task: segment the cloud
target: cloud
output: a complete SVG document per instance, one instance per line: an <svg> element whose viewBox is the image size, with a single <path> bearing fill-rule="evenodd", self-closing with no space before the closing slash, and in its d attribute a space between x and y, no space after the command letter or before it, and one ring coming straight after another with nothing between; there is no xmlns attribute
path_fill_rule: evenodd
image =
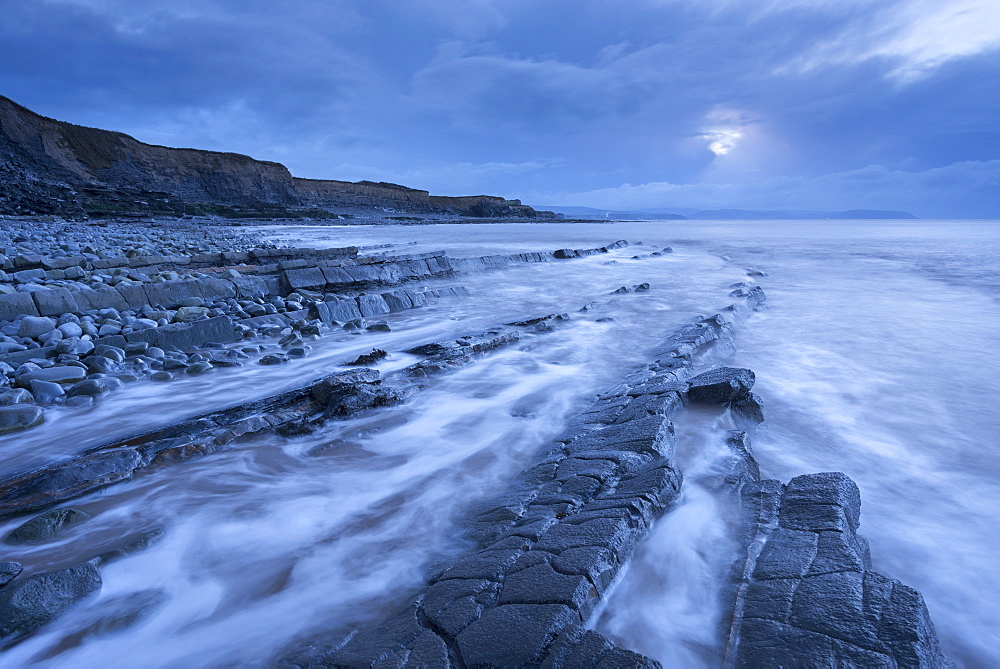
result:
<svg viewBox="0 0 1000 669"><path fill-rule="evenodd" d="M359 178L405 184L410 186L427 190L439 195L488 194L487 190L498 178L536 174L560 165L558 161L546 160L533 160L520 163L503 163L493 162L477 164L465 162L424 166L414 169L402 171L364 165L338 165L338 169L361 176Z"/></svg>
<svg viewBox="0 0 1000 669"><path fill-rule="evenodd" d="M953 60L1000 50L1000 4L986 0L908 0L884 3L874 1L867 3L855 3L865 9L844 31L819 43L796 60L794 65L804 71L822 69L835 62L858 63L874 59L884 59L891 63L885 75L899 84L910 83L930 74L940 66Z"/></svg>
<svg viewBox="0 0 1000 669"><path fill-rule="evenodd" d="M299 176L348 179L382 178L440 191L587 193L617 190L618 184L681 184L682 191L718 198L727 193L753 195L754 184L769 183L769 197L794 199L775 185L791 179L799 190L827 187L823 175L856 173L875 165L890 174L912 174L1000 158L1000 99L993 89L1000 72L996 51L1000 5L979 0L724 0L708 3L697 0L471 0L462 3L434 0L173 0L164 4L127 0L4 0L0 20L0 92L48 116L127 132L149 142L235 151L282 162ZM968 209L968 189L939 187L940 208Z"/></svg>

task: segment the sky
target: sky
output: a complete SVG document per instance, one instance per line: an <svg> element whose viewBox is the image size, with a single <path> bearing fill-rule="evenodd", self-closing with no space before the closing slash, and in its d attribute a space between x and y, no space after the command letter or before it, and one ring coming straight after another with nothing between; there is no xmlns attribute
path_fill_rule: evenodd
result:
<svg viewBox="0 0 1000 669"><path fill-rule="evenodd" d="M893 209L928 217L1000 217L1000 0L0 0L0 93L53 119L121 131L149 143L237 152L284 163L298 177L394 182L444 195L495 194L537 205L573 205L609 209Z"/></svg>

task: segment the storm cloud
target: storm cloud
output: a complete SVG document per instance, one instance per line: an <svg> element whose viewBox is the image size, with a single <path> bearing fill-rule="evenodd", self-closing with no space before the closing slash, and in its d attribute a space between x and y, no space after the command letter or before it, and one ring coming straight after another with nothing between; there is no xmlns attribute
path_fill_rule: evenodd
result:
<svg viewBox="0 0 1000 669"><path fill-rule="evenodd" d="M116 0L5 0L0 19L0 93L50 117L127 132L146 142L234 151L285 163L300 177L391 180L443 194L496 193L542 205L580 205L613 208L903 208L925 217L1000 217L1000 99L994 88L1000 74L1000 6L990 0L795 0L700 2L693 0L407 0L173 0L151 4Z"/></svg>

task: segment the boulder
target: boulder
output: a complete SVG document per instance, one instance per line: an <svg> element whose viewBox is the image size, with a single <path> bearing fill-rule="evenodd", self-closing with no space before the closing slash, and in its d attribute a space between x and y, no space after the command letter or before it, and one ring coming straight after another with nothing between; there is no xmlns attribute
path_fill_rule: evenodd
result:
<svg viewBox="0 0 1000 669"><path fill-rule="evenodd" d="M58 316L64 313L73 313L78 311L79 309L73 294L63 288L56 288L40 291L36 291L32 293L39 314L45 316Z"/></svg>

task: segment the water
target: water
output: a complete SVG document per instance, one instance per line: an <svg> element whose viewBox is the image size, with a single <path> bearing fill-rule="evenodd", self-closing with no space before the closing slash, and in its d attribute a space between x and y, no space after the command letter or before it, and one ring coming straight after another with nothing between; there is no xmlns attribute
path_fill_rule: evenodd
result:
<svg viewBox="0 0 1000 669"><path fill-rule="evenodd" d="M863 494L862 532L872 543L875 568L923 592L947 652L964 666L1000 666L995 602L1000 600L997 525L1000 513L997 397L1000 387L994 351L1000 315L1000 235L996 222L730 222L279 228L274 236L304 245L407 244L405 251L446 250L455 256L602 245L621 238L644 243L605 256L519 267L435 283L467 285L473 296L391 316L393 333L326 336L309 359L284 366L225 370L164 385L137 382L88 411L52 411L48 424L0 445L0 471L11 472L141 429L301 384L376 346L390 351L518 318L576 309L596 298L603 307L433 381L404 406L339 424L306 438L259 437L203 459L158 470L73 503L95 516L54 544L5 551L33 572L70 565L131 532L163 526L167 537L147 551L105 567L99 604L114 606L118 596L161 590L161 605L124 632L88 636L95 609L81 608L2 656L1 665L171 667L266 666L294 642L316 633L347 634L352 626L380 618L420 587L428 566L465 549L454 522L475 499L499 491L591 396L646 360L660 338L694 313L711 313L725 303L726 287L751 267L764 269L768 306L739 330L735 363L755 370L769 425L755 442L764 475L783 479L814 471L844 471L858 482ZM681 507L659 521L593 626L629 647L678 666L718 666L716 588L731 549L720 509L704 478L720 453L723 425L716 416L686 413L678 422L686 487ZM648 294L609 298L611 289L646 281L654 287ZM629 259L667 244L676 252L660 258ZM385 362L386 369L408 362L398 353Z"/></svg>

